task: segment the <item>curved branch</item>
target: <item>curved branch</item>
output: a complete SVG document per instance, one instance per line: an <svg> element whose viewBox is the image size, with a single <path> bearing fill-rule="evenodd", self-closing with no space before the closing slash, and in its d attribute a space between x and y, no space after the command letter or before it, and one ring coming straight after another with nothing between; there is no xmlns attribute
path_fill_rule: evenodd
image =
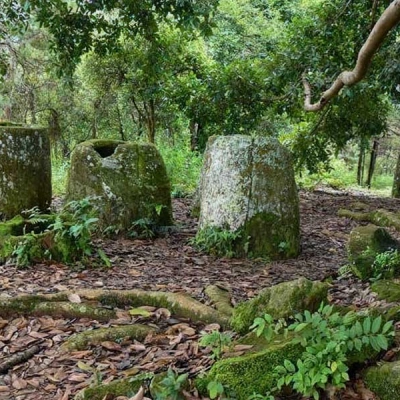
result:
<svg viewBox="0 0 400 400"><path fill-rule="evenodd" d="M311 87L304 74L302 78L305 96L304 105L305 110L313 112L319 111L324 108L327 103L333 98L338 95L341 89L345 86L350 86L355 84L362 80L365 76L371 63L373 57L388 34L400 21L400 0L395 0L389 5L378 20L358 54L357 62L355 68L351 71L343 71L336 79L330 88L322 94L317 103L311 103Z"/></svg>

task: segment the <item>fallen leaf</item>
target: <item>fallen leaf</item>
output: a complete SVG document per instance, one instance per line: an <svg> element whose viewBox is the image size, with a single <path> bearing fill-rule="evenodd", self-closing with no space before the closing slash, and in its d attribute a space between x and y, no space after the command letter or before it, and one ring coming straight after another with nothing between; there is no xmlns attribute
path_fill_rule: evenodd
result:
<svg viewBox="0 0 400 400"><path fill-rule="evenodd" d="M75 303L77 304L82 302L82 301L79 295L73 293L68 295L68 299L71 303Z"/></svg>
<svg viewBox="0 0 400 400"><path fill-rule="evenodd" d="M101 342L101 346L107 349L107 350L114 351L120 351L122 346L117 343L110 341L103 341L105 342Z"/></svg>
<svg viewBox="0 0 400 400"><path fill-rule="evenodd" d="M144 396L144 390L142 386L141 386L139 390L136 395L130 398L129 400L143 400Z"/></svg>
<svg viewBox="0 0 400 400"><path fill-rule="evenodd" d="M148 311L142 308L133 308L129 310L129 314L135 316L140 316L147 317L151 316L151 313Z"/></svg>

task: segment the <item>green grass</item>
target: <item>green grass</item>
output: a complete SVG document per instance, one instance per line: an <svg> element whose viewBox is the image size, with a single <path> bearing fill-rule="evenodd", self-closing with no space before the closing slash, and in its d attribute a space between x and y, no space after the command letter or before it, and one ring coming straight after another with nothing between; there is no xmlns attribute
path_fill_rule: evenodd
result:
<svg viewBox="0 0 400 400"><path fill-rule="evenodd" d="M319 184L326 185L338 190L351 189L372 193L379 196L388 197L390 196L393 183L393 175L380 175L375 173L372 180L372 186L370 190L365 187L367 186L359 186L357 183L357 178L356 165L352 166L354 168L349 168L343 160L339 159L333 159L331 163L332 170L328 171L321 171L320 173L312 174L303 173L301 176L299 174L296 178L298 185L303 188L312 190Z"/></svg>
<svg viewBox="0 0 400 400"><path fill-rule="evenodd" d="M202 163L202 157L196 152L192 152L186 144L182 143L177 143L175 146L159 145L158 148L164 160L171 183L172 196L177 197L183 197L191 194L196 190L200 175Z"/></svg>
<svg viewBox="0 0 400 400"><path fill-rule="evenodd" d="M67 175L69 167L69 161L59 159L55 157L52 157L52 188L53 196L64 196L66 192Z"/></svg>

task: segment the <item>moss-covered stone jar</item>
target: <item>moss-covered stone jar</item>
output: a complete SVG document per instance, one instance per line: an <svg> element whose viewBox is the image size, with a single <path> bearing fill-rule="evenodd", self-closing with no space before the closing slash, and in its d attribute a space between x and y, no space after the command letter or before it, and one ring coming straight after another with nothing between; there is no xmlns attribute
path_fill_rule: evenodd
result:
<svg viewBox="0 0 400 400"><path fill-rule="evenodd" d="M47 129L39 127L29 127L4 124L0 123L0 219L8 219L13 217L22 211L36 207L43 211L47 209L51 203L51 172L50 143Z"/></svg>
<svg viewBox="0 0 400 400"><path fill-rule="evenodd" d="M200 196L200 229L211 227L221 228L240 233L240 240L236 242L237 253L274 259L283 259L297 256L300 248L299 201L290 152L286 149L274 138L244 136L242 135L213 137L209 139L205 155L199 190Z"/></svg>
<svg viewBox="0 0 400 400"><path fill-rule="evenodd" d="M78 144L71 155L71 165L67 185L67 201L78 200L88 197L95 197L100 210L100 222L103 227L112 226L122 232L128 231L136 221L146 221L157 226L168 226L173 224L170 189L170 184L162 157L154 145L114 140L96 139Z"/></svg>

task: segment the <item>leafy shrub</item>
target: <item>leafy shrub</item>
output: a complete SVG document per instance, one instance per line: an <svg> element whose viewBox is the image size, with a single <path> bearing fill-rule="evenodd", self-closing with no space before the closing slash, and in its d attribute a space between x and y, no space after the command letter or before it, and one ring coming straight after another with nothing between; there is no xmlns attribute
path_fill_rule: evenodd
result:
<svg viewBox="0 0 400 400"><path fill-rule="evenodd" d="M203 333L199 342L200 346L206 347L210 347L212 354L212 358L220 359L220 358L225 347L229 346L232 341L232 334L225 332L220 332L216 330L209 333Z"/></svg>
<svg viewBox="0 0 400 400"><path fill-rule="evenodd" d="M331 385L337 388L343 388L345 382L349 379L348 372L348 365L349 355L354 352L360 352L364 349L370 347L376 351L386 350L389 344L388 340L394 336L393 321L383 324L381 316L376 318L366 317L361 321L355 312L351 311L344 315L334 312L333 306L321 304L319 311L312 314L308 311L294 316L294 322L284 329L285 334L292 333L293 337L290 342L302 346L304 350L301 356L294 365L290 360L285 360L283 365L276 367L276 373L279 378L275 390L279 391L284 385L290 386L298 393L318 399L320 395L319 391ZM258 336L264 335L267 339L271 339L273 335L286 325L281 321L274 325L271 316L267 314L262 318L256 318L252 327Z"/></svg>
<svg viewBox="0 0 400 400"><path fill-rule="evenodd" d="M203 251L212 255L231 258L235 256L235 245L241 237L241 232L239 231L235 232L217 227L208 226L198 231L197 235L192 239L190 240L190 244L194 245L198 250Z"/></svg>
<svg viewBox="0 0 400 400"><path fill-rule="evenodd" d="M159 387L163 389L156 394L156 400L183 400L184 398L182 394L182 390L183 390L188 380L188 374L179 375L169 368L166 375L160 382Z"/></svg>
<svg viewBox="0 0 400 400"><path fill-rule="evenodd" d="M400 266L400 253L396 250L388 250L388 251L381 253L376 254L372 269L373 275L372 280L386 279L390 279L394 277L399 274Z"/></svg>

